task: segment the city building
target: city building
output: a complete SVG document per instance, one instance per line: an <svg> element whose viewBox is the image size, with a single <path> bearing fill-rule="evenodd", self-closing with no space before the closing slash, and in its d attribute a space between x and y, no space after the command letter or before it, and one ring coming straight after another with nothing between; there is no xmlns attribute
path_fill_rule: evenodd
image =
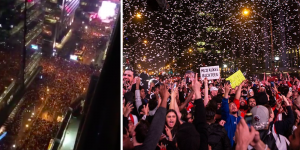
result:
<svg viewBox="0 0 300 150"><path fill-rule="evenodd" d="M70 31L70 28L73 22L74 18L75 12L79 5L79 0L46 0L44 10L45 14L43 30L43 52L50 53L51 55L56 48L61 48L63 45L68 36L67 36Z"/></svg>

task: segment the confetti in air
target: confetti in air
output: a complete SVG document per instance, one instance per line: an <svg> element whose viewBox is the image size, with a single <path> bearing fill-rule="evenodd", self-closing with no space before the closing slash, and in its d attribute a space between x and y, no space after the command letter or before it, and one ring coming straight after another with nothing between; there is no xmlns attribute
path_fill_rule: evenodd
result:
<svg viewBox="0 0 300 150"><path fill-rule="evenodd" d="M152 10L146 0L141 0L133 1L123 0L123 45L124 61L130 62L133 66L139 70L145 70L149 73L154 72L160 72L163 70L174 71L174 72L187 69L192 69L198 71L200 66L209 66L218 65L221 67L226 66L229 71L238 68L244 71L256 72L262 70L268 70L272 67L287 67L289 68L300 67L299 50L299 30L300 12L299 14L300 3L289 1L249 1L225 0L219 1L215 0L195 1L190 0L172 1L167 1L167 9L163 9L159 11ZM280 60L274 59L279 56Z"/></svg>

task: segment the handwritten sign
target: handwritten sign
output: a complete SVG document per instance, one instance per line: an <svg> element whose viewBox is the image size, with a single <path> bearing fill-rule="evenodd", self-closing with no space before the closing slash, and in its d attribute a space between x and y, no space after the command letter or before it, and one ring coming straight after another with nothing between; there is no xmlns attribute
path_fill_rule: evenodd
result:
<svg viewBox="0 0 300 150"><path fill-rule="evenodd" d="M244 80L246 80L243 74L239 69L238 71L226 79L228 81L230 81L232 89L233 88L235 88L235 87L240 85Z"/></svg>
<svg viewBox="0 0 300 150"><path fill-rule="evenodd" d="M211 66L207 67L200 67L200 74L202 79L207 78L208 80L215 79L219 79L220 75L219 66Z"/></svg>

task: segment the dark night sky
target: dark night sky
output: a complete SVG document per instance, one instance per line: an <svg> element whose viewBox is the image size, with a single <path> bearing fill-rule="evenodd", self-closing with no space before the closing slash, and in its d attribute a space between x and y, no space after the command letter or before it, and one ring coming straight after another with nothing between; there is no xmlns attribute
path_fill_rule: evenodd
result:
<svg viewBox="0 0 300 150"><path fill-rule="evenodd" d="M238 52L244 54L240 57L248 58L249 55L255 55L265 50L259 49L264 46L262 40L263 35L262 31L265 23L263 19L253 13L247 17L243 17L241 13L245 7L269 19L269 14L273 15L274 45L276 47L280 46L279 35L277 35L279 20L278 14L280 9L285 9L286 13L286 18L285 23L287 35L287 42L288 48L298 44L298 40L297 36L299 28L298 21L298 14L297 4L291 2L287 4L281 3L280 8L277 1L258 2L230 0L222 1L205 1L197 2L188 0L176 1L168 1L170 8L165 11L151 11L144 0L134 1L123 0L124 51L123 49L124 56L134 60L135 65L140 64L142 69L151 69L156 72L160 67L164 67L174 61L173 66L178 67L187 66L190 64L195 65L197 70L201 64L200 54L197 50L197 42L201 41L206 43L205 47L210 44L215 46L209 46L203 55L207 65L215 65L223 61L218 55L230 59L235 51L239 48L238 42L243 39L242 46L242 50L248 52ZM221 28L221 32L216 31L212 32L208 32L208 27ZM257 47L254 53L246 51L253 45ZM242 37L232 41L231 35L238 36L242 31ZM138 13L142 14L142 18L132 17ZM147 44L143 43L144 40L148 40ZM217 50L221 54L216 54ZM191 48L191 53L188 52Z"/></svg>

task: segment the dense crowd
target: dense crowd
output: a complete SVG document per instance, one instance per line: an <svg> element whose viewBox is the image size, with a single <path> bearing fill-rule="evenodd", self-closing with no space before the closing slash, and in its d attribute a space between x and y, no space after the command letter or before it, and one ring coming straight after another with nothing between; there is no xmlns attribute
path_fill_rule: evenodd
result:
<svg viewBox="0 0 300 150"><path fill-rule="evenodd" d="M0 93L2 93L5 89L5 87L8 87L11 83L17 79L21 66L21 57L22 49L19 49L19 51L8 49L10 48L6 48L6 50L0 51L0 73L1 71L0 78ZM25 60L26 66L29 64L31 56L36 52L36 51L29 49L27 51L26 58L26 62Z"/></svg>
<svg viewBox="0 0 300 150"><path fill-rule="evenodd" d="M1 72L0 77L0 93L2 93L5 89L5 87L8 87L17 77L20 66L20 61L17 60L21 60L21 57L17 55L18 54L12 52L8 52L0 51L0 68Z"/></svg>
<svg viewBox="0 0 300 150"><path fill-rule="evenodd" d="M16 115L6 125L7 137L2 140L0 145L0 149L7 149L13 145L18 138L18 149L47 149L50 139L56 136L60 123L56 120L58 116L63 116L72 102L74 100L81 95L86 92L89 82L89 78L91 74L96 73L96 71L92 70L89 66L60 58L53 57L51 58L41 58L40 64L43 68L41 73L30 86L24 96L24 100L22 103L20 108L16 111ZM35 106L35 113L36 117L32 118L32 122L29 129L26 129L24 122L24 117L30 115L34 110ZM43 111L46 111L50 119L42 117ZM48 109L41 110L46 107ZM38 108L42 108L39 111Z"/></svg>
<svg viewBox="0 0 300 150"><path fill-rule="evenodd" d="M192 71L188 71L181 77L169 77L163 76L151 78L143 73L138 76L131 70L128 69L123 72L123 149L128 150L132 149L139 150L154 150L152 149L169 150L209 150L229 149L284 150L288 149L295 150L300 150L300 82L296 77L292 77L288 74L284 75L279 73L274 77L265 76L261 81L257 78L246 79L233 89L231 86L231 82L221 78L213 80L202 79Z"/></svg>
<svg viewBox="0 0 300 150"><path fill-rule="evenodd" d="M51 121L49 121L38 118L35 123L31 130L34 131L29 134L31 135L27 137L24 141L25 144L21 147L19 147L16 149L22 150L27 149L31 149L42 150L47 149L48 146L51 138L55 137L55 136L57 133L59 128L59 124L55 123L54 123Z"/></svg>
<svg viewBox="0 0 300 150"><path fill-rule="evenodd" d="M42 75L43 80L45 80L45 83L41 85L45 94L41 97L37 97L34 99L39 99L43 98L47 101L44 107L50 108L48 115L53 119L51 120L43 119L39 118L35 123L36 129L32 129L30 136L27 137L23 145L20 149L30 149L35 148L42 149L46 149L48 145L51 138L54 138L58 130L59 126L59 122L57 122L57 116L61 116L65 114L72 101L84 93L89 83L89 77L93 72L89 66L70 61L60 58L53 58L47 59L41 59L41 64L43 68Z"/></svg>

